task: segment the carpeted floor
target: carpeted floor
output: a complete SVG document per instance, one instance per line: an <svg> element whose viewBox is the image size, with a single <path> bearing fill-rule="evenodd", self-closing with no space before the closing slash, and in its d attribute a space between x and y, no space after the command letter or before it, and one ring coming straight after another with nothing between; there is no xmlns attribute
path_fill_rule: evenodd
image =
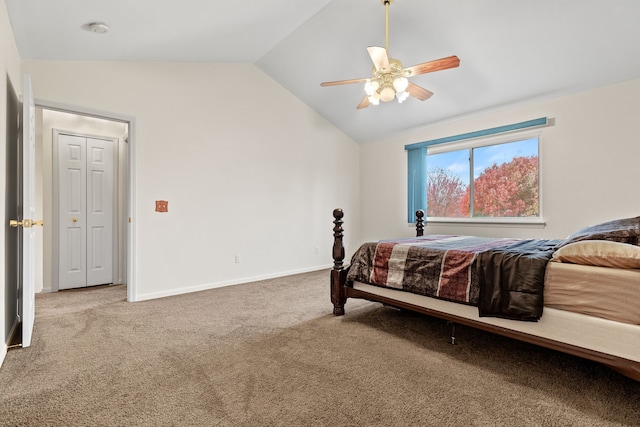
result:
<svg viewBox="0 0 640 427"><path fill-rule="evenodd" d="M640 384L598 364L458 325L458 346L449 346L446 322L368 302L349 300L344 317L331 316L328 270L138 303L126 303L126 290L122 285L36 296L36 321L31 348L10 351L0 369L0 426L329 426L640 426Z"/></svg>

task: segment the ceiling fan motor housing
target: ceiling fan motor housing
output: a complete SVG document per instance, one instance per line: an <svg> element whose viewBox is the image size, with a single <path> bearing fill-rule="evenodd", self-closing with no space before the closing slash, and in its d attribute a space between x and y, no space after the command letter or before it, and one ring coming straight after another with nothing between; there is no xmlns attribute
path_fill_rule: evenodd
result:
<svg viewBox="0 0 640 427"><path fill-rule="evenodd" d="M378 69L374 66L372 70L372 76L371 83L365 87L366 94L374 96L373 92L377 92L381 101L386 102L392 101L396 94L406 91L408 83L407 77L411 74L409 71L404 69L402 64L398 59L389 58L389 68L382 68Z"/></svg>

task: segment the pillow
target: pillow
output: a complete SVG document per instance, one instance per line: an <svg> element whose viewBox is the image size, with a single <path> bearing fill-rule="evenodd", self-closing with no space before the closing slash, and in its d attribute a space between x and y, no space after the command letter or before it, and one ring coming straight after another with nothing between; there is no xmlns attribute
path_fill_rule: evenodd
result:
<svg viewBox="0 0 640 427"><path fill-rule="evenodd" d="M603 240L622 243L626 243L637 246L640 245L640 216L633 218L619 219L584 228L572 234L563 242L558 246L560 247L583 240Z"/></svg>
<svg viewBox="0 0 640 427"><path fill-rule="evenodd" d="M640 246L602 240L584 240L563 246L554 253L551 260L557 262L562 262L594 266L633 269L640 269Z"/></svg>

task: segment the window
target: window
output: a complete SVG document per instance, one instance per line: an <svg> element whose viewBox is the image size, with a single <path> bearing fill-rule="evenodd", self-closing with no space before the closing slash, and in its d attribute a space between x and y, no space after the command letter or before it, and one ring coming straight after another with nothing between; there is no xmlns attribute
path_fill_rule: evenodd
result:
<svg viewBox="0 0 640 427"><path fill-rule="evenodd" d="M538 137L526 139L487 145L474 144L463 149L444 146L427 147L427 218L493 218L539 217L539 182Z"/></svg>
<svg viewBox="0 0 640 427"><path fill-rule="evenodd" d="M543 118L412 144L405 146L408 154L408 222L414 222L416 209L425 210L429 220L488 222L541 223L539 144L539 133L529 129L549 125L548 118ZM515 135L516 130L522 131Z"/></svg>

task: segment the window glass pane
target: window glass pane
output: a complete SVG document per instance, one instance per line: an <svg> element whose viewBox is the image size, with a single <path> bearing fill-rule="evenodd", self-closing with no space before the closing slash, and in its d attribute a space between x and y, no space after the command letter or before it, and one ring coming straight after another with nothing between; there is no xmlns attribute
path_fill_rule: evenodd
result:
<svg viewBox="0 0 640 427"><path fill-rule="evenodd" d="M526 140L483 147L474 148L472 153L474 169L473 212L475 217L532 217L539 216L539 190L538 138L533 138Z"/></svg>
<svg viewBox="0 0 640 427"><path fill-rule="evenodd" d="M453 218L469 216L469 187L470 173L469 150L465 149L437 154L427 155L427 217L446 217Z"/></svg>

